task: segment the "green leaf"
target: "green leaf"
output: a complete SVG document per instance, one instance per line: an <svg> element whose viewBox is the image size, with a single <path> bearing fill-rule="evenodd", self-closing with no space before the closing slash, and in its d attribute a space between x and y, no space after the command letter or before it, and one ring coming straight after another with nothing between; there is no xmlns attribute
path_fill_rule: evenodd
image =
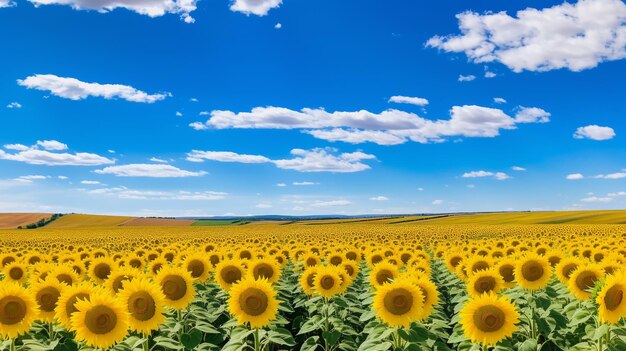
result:
<svg viewBox="0 0 626 351"><path fill-rule="evenodd" d="M518 351L536 351L537 349L537 340L535 339L526 339L519 347Z"/></svg>
<svg viewBox="0 0 626 351"><path fill-rule="evenodd" d="M335 345L341 336L341 332L337 330L334 330L330 331L323 331L322 336L326 342L330 345Z"/></svg>
<svg viewBox="0 0 626 351"><path fill-rule="evenodd" d="M307 321L303 324L298 333L298 335L305 334L316 330L321 329L322 325L323 317L320 315L315 315L312 317Z"/></svg>
<svg viewBox="0 0 626 351"><path fill-rule="evenodd" d="M202 339L202 332L198 330L195 329L189 332L190 333L183 334L181 340L186 349L192 349L194 348L201 343Z"/></svg>
<svg viewBox="0 0 626 351"><path fill-rule="evenodd" d="M305 340L305 341L302 346L301 345L300 351L316 351L314 350L318 347L317 342L319 338L318 336L312 336Z"/></svg>
<svg viewBox="0 0 626 351"><path fill-rule="evenodd" d="M271 329L268 333L268 337L269 341L275 344L290 346L294 346L296 343L290 331L284 328L277 328Z"/></svg>

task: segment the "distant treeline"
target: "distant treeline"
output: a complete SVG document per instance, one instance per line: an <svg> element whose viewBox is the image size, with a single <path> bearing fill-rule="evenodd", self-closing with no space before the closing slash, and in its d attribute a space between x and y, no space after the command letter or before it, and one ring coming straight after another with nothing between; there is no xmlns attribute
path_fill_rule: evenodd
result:
<svg viewBox="0 0 626 351"><path fill-rule="evenodd" d="M25 226L20 226L16 229L36 229L44 226L56 220L64 215L65 214L54 214L49 218L44 218L42 219L37 222L29 224Z"/></svg>

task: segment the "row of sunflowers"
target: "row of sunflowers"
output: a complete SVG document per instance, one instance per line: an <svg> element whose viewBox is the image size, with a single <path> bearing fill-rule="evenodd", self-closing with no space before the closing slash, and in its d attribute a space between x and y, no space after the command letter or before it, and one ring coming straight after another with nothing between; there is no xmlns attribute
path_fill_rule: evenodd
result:
<svg viewBox="0 0 626 351"><path fill-rule="evenodd" d="M478 230L441 227L430 231L410 230L382 232L360 227L334 235L318 228L301 233L200 232L139 235L123 230L115 234L55 232L35 238L2 237L0 241L2 279L0 283L0 349L12 350L255 350L351 351L426 350L626 350L626 269L626 230L621 226L593 226L554 226L534 232L523 226L499 226Z"/></svg>

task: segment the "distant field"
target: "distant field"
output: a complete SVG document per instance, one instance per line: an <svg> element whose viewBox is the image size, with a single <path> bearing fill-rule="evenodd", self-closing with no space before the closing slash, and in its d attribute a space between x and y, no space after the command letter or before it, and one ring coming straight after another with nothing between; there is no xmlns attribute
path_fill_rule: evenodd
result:
<svg viewBox="0 0 626 351"><path fill-rule="evenodd" d="M71 214L62 217L46 226L45 228L52 228L56 229L69 228L98 227L104 227L117 226L127 221L134 219L134 217L112 216L91 215L77 214Z"/></svg>
<svg viewBox="0 0 626 351"><path fill-rule="evenodd" d="M199 220L201 221L196 221L191 225L194 226L225 226L242 225L247 224L250 222L238 220Z"/></svg>
<svg viewBox="0 0 626 351"><path fill-rule="evenodd" d="M42 219L46 219L51 217L51 214L41 213L0 213L0 229L15 229L19 226L25 226L29 224L34 223Z"/></svg>
<svg viewBox="0 0 626 351"><path fill-rule="evenodd" d="M552 212L530 212L508 213L454 215L443 218L435 218L422 221L422 223L431 225L438 224L446 225L463 224L497 225L504 224L626 224L626 211L619 210L613 211L574 211Z"/></svg>
<svg viewBox="0 0 626 351"><path fill-rule="evenodd" d="M152 218L133 218L122 223L121 226L190 226L192 225L197 221L193 220L180 220L174 219Z"/></svg>

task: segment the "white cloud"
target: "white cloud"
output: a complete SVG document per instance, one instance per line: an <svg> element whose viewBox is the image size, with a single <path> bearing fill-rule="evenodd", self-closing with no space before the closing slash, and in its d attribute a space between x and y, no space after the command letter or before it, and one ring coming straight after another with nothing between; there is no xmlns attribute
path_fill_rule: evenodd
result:
<svg viewBox="0 0 626 351"><path fill-rule="evenodd" d="M272 208L273 206L271 204L267 203L260 203L255 206L256 208L265 209Z"/></svg>
<svg viewBox="0 0 626 351"><path fill-rule="evenodd" d="M626 192L624 191L619 191L621 192L616 192L607 194L607 196L612 197L626 196Z"/></svg>
<svg viewBox="0 0 626 351"><path fill-rule="evenodd" d="M600 197L592 196L590 197L584 198L580 200L581 202L594 203L605 203L610 202L614 199L610 197Z"/></svg>
<svg viewBox="0 0 626 351"><path fill-rule="evenodd" d="M420 187L416 189L419 191L424 191L424 188Z"/></svg>
<svg viewBox="0 0 626 351"><path fill-rule="evenodd" d="M587 125L589 126L581 127L577 128L576 132L574 133L573 137L577 139L585 139L583 138L601 141L606 140L610 140L616 135L613 129L609 127L604 127L596 125Z"/></svg>
<svg viewBox="0 0 626 351"><path fill-rule="evenodd" d="M0 0L0 8L3 8L12 7L16 5L15 2L8 0Z"/></svg>
<svg viewBox="0 0 626 351"><path fill-rule="evenodd" d="M160 93L151 95L130 86L118 84L105 84L84 82L74 78L67 78L49 74L28 76L26 79L17 81L19 85L32 89L47 91L56 96L73 100L81 100L91 96L94 97L101 97L105 99L109 99L120 98L131 102L148 103L152 103L162 100L171 95L170 93Z"/></svg>
<svg viewBox="0 0 626 351"><path fill-rule="evenodd" d="M148 160L152 162L163 163L170 163L166 160L155 157L152 157Z"/></svg>
<svg viewBox="0 0 626 351"><path fill-rule="evenodd" d="M469 11L457 15L461 35L436 36L427 41L426 46L438 48L448 52L464 52L474 63L499 62L516 72L527 71L546 71L564 68L574 71L579 71L595 67L602 62L623 59L626 55L626 5L620 0L580 0L574 4L566 3L543 9L528 8L517 12L515 17L510 16L505 12L479 14Z"/></svg>
<svg viewBox="0 0 626 351"><path fill-rule="evenodd" d="M111 149L108 150L106 151L112 154L115 154L117 152L114 150L109 150Z"/></svg>
<svg viewBox="0 0 626 351"><path fill-rule="evenodd" d="M61 180L65 180L70 179L66 176L61 175L61 176L56 177Z"/></svg>
<svg viewBox="0 0 626 351"><path fill-rule="evenodd" d="M188 101L193 102L199 102L199 99L198 99L194 97L193 97Z"/></svg>
<svg viewBox="0 0 626 351"><path fill-rule="evenodd" d="M3 147L8 150L24 151L29 149L31 148L27 146L22 144L5 144Z"/></svg>
<svg viewBox="0 0 626 351"><path fill-rule="evenodd" d="M210 117L205 123L197 122L190 124L193 129L200 130L212 128L217 129L299 129L319 139L330 141L341 141L355 144L367 142L371 142L381 145L394 145L412 141L421 143L442 142L449 137L494 137L499 135L501 130L515 129L518 123L546 122L550 113L538 108L520 108L515 117L511 117L501 110L473 105L453 106L448 120L429 120L421 117L416 114L393 109L386 110L380 113L374 113L364 110L349 112L328 112L323 109L313 109L305 108L299 111L278 107L256 107L250 112L212 111Z"/></svg>
<svg viewBox="0 0 626 351"><path fill-rule="evenodd" d="M98 181L96 181L84 180L80 182L81 184L86 185L98 185L102 183Z"/></svg>
<svg viewBox="0 0 626 351"><path fill-rule="evenodd" d="M18 109L22 108L22 105L20 103L16 102L12 102L7 105L7 108L12 109ZM2 6L0 6L1 9ZM1 5L1 2L0 4Z"/></svg>
<svg viewBox="0 0 626 351"><path fill-rule="evenodd" d="M460 82L468 82L472 81L476 79L476 76L472 75L459 75L458 80Z"/></svg>
<svg viewBox="0 0 626 351"><path fill-rule="evenodd" d="M18 176L20 177L13 179L16 181L28 183L30 183L34 180L42 180L50 178L49 176L39 175L28 175L24 176Z"/></svg>
<svg viewBox="0 0 626 351"><path fill-rule="evenodd" d="M268 158L263 156L255 155L240 154L232 152L220 151L206 151L192 150L187 156L186 160L192 162L203 162L204 160L208 160L222 162L252 163L267 163L272 161Z"/></svg>
<svg viewBox="0 0 626 351"><path fill-rule="evenodd" d="M515 121L518 123L546 123L550 121L549 116L550 118L551 114L540 108L533 107L529 108L524 107L520 105L520 109L515 116Z"/></svg>
<svg viewBox="0 0 626 351"><path fill-rule="evenodd" d="M410 104L420 106L425 106L429 104L429 102L427 99L418 97L398 96L392 96L389 100L388 102L390 102L402 104Z"/></svg>
<svg viewBox="0 0 626 351"><path fill-rule="evenodd" d="M473 184L469 184L468 183L467 188L473 189L477 187Z"/></svg>
<svg viewBox="0 0 626 351"><path fill-rule="evenodd" d="M60 151L68 149L68 146L65 144L55 140L46 140L42 141L37 141L37 145L46 150L53 151Z"/></svg>
<svg viewBox="0 0 626 351"><path fill-rule="evenodd" d="M346 200L334 200L330 201L319 201L312 204L311 207L329 207L342 206L346 206L352 204L350 201Z"/></svg>
<svg viewBox="0 0 626 351"><path fill-rule="evenodd" d="M168 14L177 14L187 23L193 23L195 20L191 17L190 13L196 10L196 6L197 0L126 0L124 1L110 0L28 0L37 7L41 5L66 5L75 10L94 10L103 13L109 12L119 8L126 9L144 15L151 17L159 17Z"/></svg>
<svg viewBox="0 0 626 351"><path fill-rule="evenodd" d="M445 202L443 200L439 199L432 201L432 204L435 205L441 205Z"/></svg>
<svg viewBox="0 0 626 351"><path fill-rule="evenodd" d="M502 172L493 172L481 170L477 171L475 171L467 172L462 175L463 178L473 178L492 177L497 180L505 180L511 178L506 173Z"/></svg>
<svg viewBox="0 0 626 351"><path fill-rule="evenodd" d="M495 103L499 104L503 104L507 102L507 100L503 98L499 97L496 97L493 99Z"/></svg>
<svg viewBox="0 0 626 351"><path fill-rule="evenodd" d="M621 179L626 178L626 172L615 172L617 173L603 174L602 174L594 176L594 178L601 179L610 179L612 180L617 179Z"/></svg>
<svg viewBox="0 0 626 351"><path fill-rule="evenodd" d="M525 171L528 169L521 167L517 166L514 166L510 168L514 171L517 171L522 172L520 171Z"/></svg>
<svg viewBox="0 0 626 351"><path fill-rule="evenodd" d="M28 147L21 144L10 144L3 146L9 150L19 151L15 153L10 153L0 150L0 159L16 161L36 165L63 166L96 166L116 163L115 161L96 154L88 153L62 153L47 151L50 150L55 151L67 149L67 145L56 141L38 141L35 145ZM42 150L38 147L48 148L48 150Z"/></svg>
<svg viewBox="0 0 626 351"><path fill-rule="evenodd" d="M486 71L484 75L484 77L489 79L492 78L496 77L497 76L494 72L488 71Z"/></svg>
<svg viewBox="0 0 626 351"><path fill-rule="evenodd" d="M182 117L184 115L180 112L178 111L174 114L178 117Z"/></svg>
<svg viewBox="0 0 626 351"><path fill-rule="evenodd" d="M171 165L163 164L128 164L124 165L107 167L103 169L93 171L98 174L109 174L121 177L140 177L163 178L195 177L204 175L208 173L203 171L193 172L180 169Z"/></svg>
<svg viewBox="0 0 626 351"><path fill-rule="evenodd" d="M186 191L136 190L130 189L121 185L120 187L94 189L87 191L88 194L114 196L121 199L132 200L168 200L191 201L207 201L220 200L226 197L227 193L211 191L198 191L194 192Z"/></svg>
<svg viewBox="0 0 626 351"><path fill-rule="evenodd" d="M374 201L387 201L389 200L388 197L384 196L373 196L375 197L370 197L369 200Z"/></svg>
<svg viewBox="0 0 626 351"><path fill-rule="evenodd" d="M580 173L574 173L572 174L568 174L566 177L567 180L579 180L584 179L584 175L583 175Z"/></svg>
<svg viewBox="0 0 626 351"><path fill-rule="evenodd" d="M359 151L351 153L342 153L335 156L336 150L328 148L326 149L317 148L312 150L294 149L290 152L294 157L290 159L282 159L272 160L266 157L258 155L253 155L239 154L232 152L201 151L195 150L187 154L187 160L194 162L202 162L208 160L223 162L256 163L273 163L279 168L284 169L295 170L301 172L321 172L346 173L362 171L371 168L360 161L374 159L376 157Z"/></svg>
<svg viewBox="0 0 626 351"><path fill-rule="evenodd" d="M285 187L288 185L284 183L277 183L276 186L279 187Z"/></svg>
<svg viewBox="0 0 626 351"><path fill-rule="evenodd" d="M282 28L282 24L280 23L276 23L274 27L276 29L280 29Z"/></svg>
<svg viewBox="0 0 626 351"><path fill-rule="evenodd" d="M292 185L297 186L307 186L318 185L319 183L307 181L302 181L304 182L293 182Z"/></svg>
<svg viewBox="0 0 626 351"><path fill-rule="evenodd" d="M253 14L259 16L265 16L271 9L279 7L282 3L282 0L234 0L230 8L232 12L233 11L237 12L241 12L247 15Z"/></svg>

